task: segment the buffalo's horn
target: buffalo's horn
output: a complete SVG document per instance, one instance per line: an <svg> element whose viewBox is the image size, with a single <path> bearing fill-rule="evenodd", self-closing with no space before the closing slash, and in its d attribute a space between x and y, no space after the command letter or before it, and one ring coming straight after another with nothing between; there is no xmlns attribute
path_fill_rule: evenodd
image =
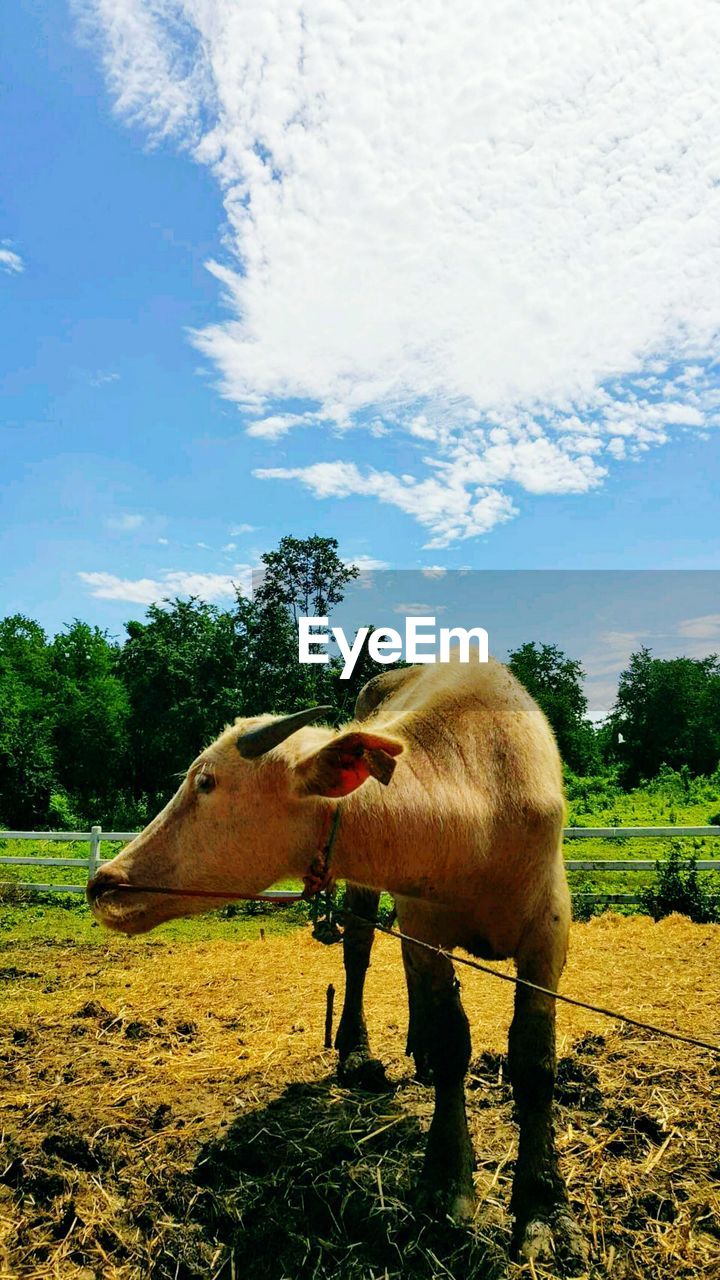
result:
<svg viewBox="0 0 720 1280"><path fill-rule="evenodd" d="M261 756L278 745L303 726L333 712L333 708L329 706L317 706L275 719L243 734L237 740L237 749L244 758L253 759Z"/></svg>

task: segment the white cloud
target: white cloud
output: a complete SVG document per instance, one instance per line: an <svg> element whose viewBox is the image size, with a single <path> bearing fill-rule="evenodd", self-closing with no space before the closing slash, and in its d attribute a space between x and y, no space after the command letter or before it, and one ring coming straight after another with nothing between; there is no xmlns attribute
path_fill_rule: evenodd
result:
<svg viewBox="0 0 720 1280"><path fill-rule="evenodd" d="M437 604L433 605L419 602L409 602L405 603L399 603L393 607L393 612L403 615L410 616L433 616L446 611L446 606Z"/></svg>
<svg viewBox="0 0 720 1280"><path fill-rule="evenodd" d="M119 515L105 518L105 524L108 529L117 532L132 532L137 530L144 524L145 520L143 515L135 513L126 513Z"/></svg>
<svg viewBox="0 0 720 1280"><path fill-rule="evenodd" d="M231 538L256 531L257 527L246 523L232 525L228 530Z"/></svg>
<svg viewBox="0 0 720 1280"><path fill-rule="evenodd" d="M286 434L296 426L308 425L318 421L318 415L314 413L297 414L293 413L282 413L273 415L251 422L246 429L247 436L271 440L275 440Z"/></svg>
<svg viewBox="0 0 720 1280"><path fill-rule="evenodd" d="M166 571L159 579L143 578L135 580L122 578L105 572L79 572L78 576L90 589L90 594L96 598L122 601L147 605L178 596L197 596L209 602L235 597L236 588L248 593L250 582L250 566L238 565L232 575L175 571Z"/></svg>
<svg viewBox="0 0 720 1280"><path fill-rule="evenodd" d="M119 380L121 376L116 372L111 372L99 371L90 377L90 385L94 387L99 387L110 384Z"/></svg>
<svg viewBox="0 0 720 1280"><path fill-rule="evenodd" d="M465 486L465 469L460 465L444 465L440 479L434 478L418 481L411 475L396 476L389 472L381 472L369 469L362 473L354 463L316 463L304 468L270 468L257 470L254 474L262 478L299 479L317 498L345 497L355 494L371 495L412 515L433 534L426 547L442 547L459 538L466 538L488 532L494 525L510 518L516 511L509 497L494 489L478 488L471 490Z"/></svg>
<svg viewBox="0 0 720 1280"><path fill-rule="evenodd" d="M27 268L19 254L15 253L9 248L0 248L0 271L5 271L5 275L18 275Z"/></svg>
<svg viewBox="0 0 720 1280"><path fill-rule="evenodd" d="M25 268L23 260L16 252L4 247L0 247L0 269L7 274L19 274L23 272Z"/></svg>
<svg viewBox="0 0 720 1280"><path fill-rule="evenodd" d="M683 637L694 639L716 641L720 642L720 614L711 614L684 620L678 625L678 634Z"/></svg>
<svg viewBox="0 0 720 1280"><path fill-rule="evenodd" d="M390 566L388 562L378 558L367 555L357 555L346 560L346 564L354 566L362 573L368 573L377 570L381 570L388 569Z"/></svg>
<svg viewBox="0 0 720 1280"><path fill-rule="evenodd" d="M666 421L670 423L692 426L702 427L705 420L703 413L693 405L687 404L676 404L674 403L663 406L663 411Z"/></svg>
<svg viewBox="0 0 720 1280"><path fill-rule="evenodd" d="M431 530L432 546L476 536L515 514L517 494L583 493L602 483L609 468L666 442L673 432L716 426L719 406L710 362L720 327L720 82L720 7L712 0L691 0L691 10L666 0L593 6L582 0L456 6L425 0L419 16L400 0L377 6L346 0L300 7L273 0L256 7L219 0L77 0L102 34L106 72L119 112L157 135L171 135L216 174L225 202L231 265L212 263L231 317L196 333L197 344L217 370L222 394L248 410L250 435L269 442L302 425L314 459L304 470L265 468L261 475L298 479L319 496L349 494L369 491L338 471L354 464L323 461L325 432L353 427L425 452L408 480L384 467L370 474L375 498L398 506Z"/></svg>

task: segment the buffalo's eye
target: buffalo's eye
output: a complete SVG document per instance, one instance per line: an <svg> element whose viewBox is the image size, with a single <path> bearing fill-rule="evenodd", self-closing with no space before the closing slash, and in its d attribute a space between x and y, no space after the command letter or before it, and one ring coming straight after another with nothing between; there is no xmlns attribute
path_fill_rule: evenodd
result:
<svg viewBox="0 0 720 1280"><path fill-rule="evenodd" d="M195 787L196 791L206 794L212 791L216 784L216 780L213 774L206 772L199 772L195 778Z"/></svg>

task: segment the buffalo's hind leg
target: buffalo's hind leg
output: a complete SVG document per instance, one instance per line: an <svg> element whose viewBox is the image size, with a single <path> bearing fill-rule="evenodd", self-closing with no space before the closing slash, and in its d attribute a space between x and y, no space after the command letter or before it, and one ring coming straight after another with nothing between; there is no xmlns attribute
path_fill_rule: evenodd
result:
<svg viewBox="0 0 720 1280"><path fill-rule="evenodd" d="M522 1261L547 1261L554 1259L573 1270L587 1261L587 1250L581 1233L571 1213L566 1186L560 1170L556 1149L553 1116L553 1098L556 1065L555 1044L555 1003L554 997L519 985L516 989L514 1014L509 1036L509 1069L519 1120L519 1147L511 1204L515 1220L514 1248ZM556 991L565 958L567 931L563 912L550 914L550 924L525 943L517 959L518 977Z"/></svg>
<svg viewBox="0 0 720 1280"><path fill-rule="evenodd" d="M365 981L374 939L374 930L380 894L348 883L346 887L345 908L347 914L343 937L343 955L346 978L343 1009L335 1040L335 1047L339 1053L338 1076L341 1083L372 1091L380 1091L389 1088L383 1064L371 1056L363 1003Z"/></svg>

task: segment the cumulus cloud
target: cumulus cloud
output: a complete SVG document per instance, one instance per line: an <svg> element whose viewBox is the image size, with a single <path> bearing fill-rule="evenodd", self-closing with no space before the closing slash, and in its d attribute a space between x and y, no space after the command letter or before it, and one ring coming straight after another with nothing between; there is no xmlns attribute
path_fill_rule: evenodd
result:
<svg viewBox="0 0 720 1280"><path fill-rule="evenodd" d="M381 570L388 569L390 566L388 562L372 556L363 554L352 557L346 560L346 564L356 567L361 573L368 573L375 570Z"/></svg>
<svg viewBox="0 0 720 1280"><path fill-rule="evenodd" d="M234 597L238 589L247 594L249 590L250 570L249 566L237 565L232 575L175 571L165 571L159 579L150 578L130 579L122 578L106 572L79 572L78 576L90 589L90 594L97 598L147 605L160 602L168 598L196 596L210 603Z"/></svg>
<svg viewBox="0 0 720 1280"><path fill-rule="evenodd" d="M269 468L256 470L255 475L262 478L298 479L318 498L343 498L352 494L371 495L412 515L432 532L432 537L425 545L430 548L446 546L454 540L486 533L498 523L510 518L516 512L511 499L496 489L466 487L465 468L459 464L444 464L436 477L420 481L407 474L397 476L389 472L370 469L360 470L354 463L337 462L315 464L299 468Z"/></svg>
<svg viewBox="0 0 720 1280"><path fill-rule="evenodd" d="M21 274L24 270L24 262L20 255L6 247L0 247L0 269L7 274Z"/></svg>
<svg viewBox="0 0 720 1280"><path fill-rule="evenodd" d="M276 440L287 434L295 427L301 425L307 425L318 421L318 415L314 413L297 414L293 413L281 413L262 418L251 422L246 429L248 436L261 439Z"/></svg>
<svg viewBox="0 0 720 1280"><path fill-rule="evenodd" d="M231 314L194 338L217 372L221 393L248 412L250 434L271 443L302 427L313 453L308 467L264 467L263 478L298 480L319 497L363 492L400 507L429 530L431 547L475 536L512 517L522 494L582 493L602 484L608 470L685 430L707 430L718 422L718 394L712 356L720 324L720 85L720 8L712 1L638 3L541 0L522 6L503 0L467 7L428 0L412 13L404 0L373 6L352 0L297 7L270 0L257 7L215 0L81 0L101 37L106 73L119 112L157 137L170 136L213 172L224 192L230 260L210 264ZM361 428L389 447L383 469L367 472L328 455L327 433ZM395 439L413 459L410 474L395 474L388 462Z"/></svg>

